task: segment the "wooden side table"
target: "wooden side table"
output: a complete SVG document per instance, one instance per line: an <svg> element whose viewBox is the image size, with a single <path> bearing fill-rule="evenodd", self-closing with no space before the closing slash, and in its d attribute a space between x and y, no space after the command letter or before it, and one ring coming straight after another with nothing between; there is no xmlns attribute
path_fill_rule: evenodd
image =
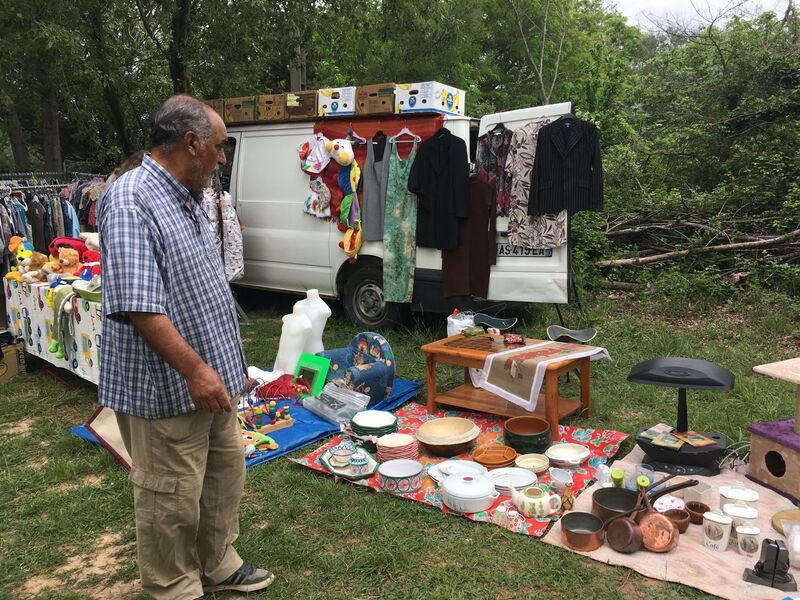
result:
<svg viewBox="0 0 800 600"><path fill-rule="evenodd" d="M509 350L501 340L497 340L487 335L467 338L460 334L424 345L420 348L426 355L427 410L433 414L441 404L504 416L534 415L545 419L550 424L553 441L559 439L559 419L577 413L587 417L591 416L590 381L590 358L586 357L558 362L547 366L544 381L545 394L540 394L535 412L531 412L488 391L472 385L469 368L483 368L486 358L490 354ZM437 395L436 382L436 364L459 366L464 368L464 384ZM559 377L576 368L580 369L580 400L559 396ZM534 344L543 340L526 339L525 344Z"/></svg>

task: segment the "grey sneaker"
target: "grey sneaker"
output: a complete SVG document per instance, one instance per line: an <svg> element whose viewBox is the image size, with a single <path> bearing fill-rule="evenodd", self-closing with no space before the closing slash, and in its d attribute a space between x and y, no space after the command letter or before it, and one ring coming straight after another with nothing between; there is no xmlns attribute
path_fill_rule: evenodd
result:
<svg viewBox="0 0 800 600"><path fill-rule="evenodd" d="M248 592L260 590L269 586L274 580L274 574L264 569L257 568L247 563L243 563L241 567L225 580L217 584L204 586L203 593L229 590L231 591Z"/></svg>

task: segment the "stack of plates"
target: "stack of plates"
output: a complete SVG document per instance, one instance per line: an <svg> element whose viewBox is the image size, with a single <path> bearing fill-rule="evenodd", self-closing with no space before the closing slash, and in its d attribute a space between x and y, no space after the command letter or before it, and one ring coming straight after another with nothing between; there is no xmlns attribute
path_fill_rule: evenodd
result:
<svg viewBox="0 0 800 600"><path fill-rule="evenodd" d="M390 433L379 438L377 444L377 458L379 462L385 462L389 460L400 459L402 458L407 459L416 460L419 455L418 445L414 436L406 434L396 433Z"/></svg>
<svg viewBox="0 0 800 600"><path fill-rule="evenodd" d="M490 446L482 446L475 449L472 455L473 460L485 466L489 470L509 467L513 466L518 453L512 447L501 445L492 445Z"/></svg>
<svg viewBox="0 0 800 600"><path fill-rule="evenodd" d="M488 472L485 467L473 461L453 459L455 460L447 460L438 464L434 465L428 469L428 474L435 483L440 484L442 480L449 476L457 474L484 475Z"/></svg>
<svg viewBox="0 0 800 600"><path fill-rule="evenodd" d="M360 436L382 436L396 431L397 427L397 419L391 412L376 410L366 410L355 414L351 420L351 427L353 432Z"/></svg>
<svg viewBox="0 0 800 600"><path fill-rule="evenodd" d="M505 496L511 496L514 489L520 491L525 488L536 483L537 479L536 475L527 469L516 467L507 467L495 469L489 472L488 477L493 483L497 492Z"/></svg>
<svg viewBox="0 0 800 600"><path fill-rule="evenodd" d="M351 420L350 426L354 434L362 438L370 436L378 437L396 432L397 428L397 419L391 412L376 410L366 410L355 414ZM362 446L370 452L377 452L377 448L375 444L370 441L364 441Z"/></svg>

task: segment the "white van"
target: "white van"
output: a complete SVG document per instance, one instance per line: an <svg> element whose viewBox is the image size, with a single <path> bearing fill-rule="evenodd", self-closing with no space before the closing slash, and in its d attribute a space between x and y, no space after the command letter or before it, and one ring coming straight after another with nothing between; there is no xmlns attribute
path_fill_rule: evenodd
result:
<svg viewBox="0 0 800 600"><path fill-rule="evenodd" d="M400 320L404 306L383 302L382 265L383 248L381 242L364 242L355 264L349 264L339 244L343 236L334 222L322 220L304 213L302 207L307 194L309 177L300 170L296 147L313 133L314 122L286 122L230 126L229 161L223 172L223 179L235 200L244 230L244 278L235 283L242 286L279 291L302 293L316 287L322 296L341 300L349 318L364 329L378 329ZM488 303L507 302L567 303L569 299L569 247L533 250L509 246L507 238L507 218L497 218L497 263L491 268ZM488 115L478 120L467 117L446 116L444 124L453 134L465 140L473 162L477 137L501 122L512 129L532 119L559 116L572 112L570 102ZM450 312L455 304L464 307L466 299L446 299L442 297L441 250L418 247L412 308L434 312Z"/></svg>

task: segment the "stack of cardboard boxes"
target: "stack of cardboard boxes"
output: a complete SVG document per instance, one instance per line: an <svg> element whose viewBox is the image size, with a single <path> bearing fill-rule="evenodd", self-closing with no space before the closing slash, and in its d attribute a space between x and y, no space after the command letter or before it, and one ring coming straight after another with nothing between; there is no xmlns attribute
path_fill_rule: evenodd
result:
<svg viewBox="0 0 800 600"><path fill-rule="evenodd" d="M227 124L243 124L248 123L315 120L320 117L355 116L377 116L413 112L429 112L464 116L465 91L436 82L422 82L411 84L384 83L357 87L344 87L232 98L208 100L204 101L220 114Z"/></svg>

